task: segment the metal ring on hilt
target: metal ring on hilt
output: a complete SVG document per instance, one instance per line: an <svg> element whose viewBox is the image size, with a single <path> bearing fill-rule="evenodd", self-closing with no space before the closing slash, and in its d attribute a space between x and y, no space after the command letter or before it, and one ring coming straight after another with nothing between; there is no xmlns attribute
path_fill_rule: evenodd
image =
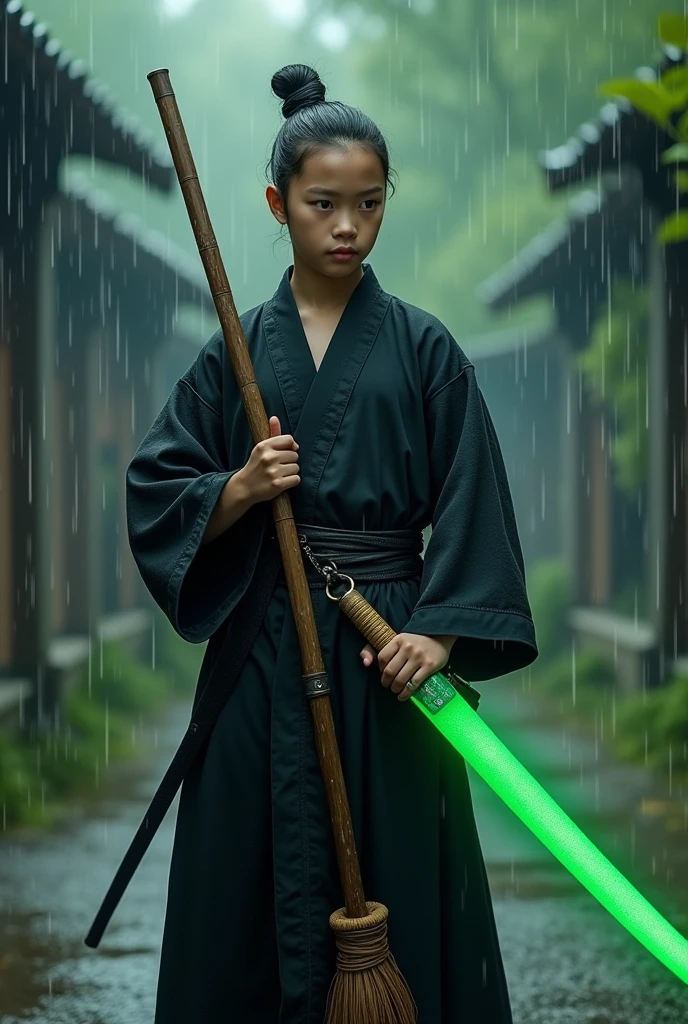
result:
<svg viewBox="0 0 688 1024"><path fill-rule="evenodd" d="M353 592L355 585L354 581L350 576L337 572L332 574L331 574L325 587L328 598L338 602L342 600L342 598ZM335 596L330 593L330 585L334 582L342 582L348 580L350 586L346 593L339 596L340 597ZM338 579L334 579L335 575Z"/></svg>
<svg viewBox="0 0 688 1024"><path fill-rule="evenodd" d="M338 572L336 564L333 559L328 559L321 564L313 553L307 542L307 537L301 533L298 537L300 545L316 570L321 576L325 577L326 583L326 593L329 598L337 602L341 601L344 597L353 592L355 588L355 584L353 580L350 576ZM335 582L342 582L346 580L350 581L350 588L346 593L337 597L330 593L330 586Z"/></svg>

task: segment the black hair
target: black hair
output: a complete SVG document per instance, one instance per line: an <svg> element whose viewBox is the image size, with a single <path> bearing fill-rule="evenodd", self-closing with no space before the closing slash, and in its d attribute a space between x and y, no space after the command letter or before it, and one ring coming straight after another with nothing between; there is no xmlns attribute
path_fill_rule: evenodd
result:
<svg viewBox="0 0 688 1024"><path fill-rule="evenodd" d="M355 143L367 147L379 157L386 183L394 190L392 176L395 172L390 170L387 144L381 131L369 117L359 110L338 101L325 101L325 87L316 71L307 65L295 64L283 67L272 77L271 86L274 93L283 101L282 112L286 120L281 127L273 144L271 156L265 170L270 172L272 184L280 191L286 216L289 179L299 175L308 156L323 149Z"/></svg>

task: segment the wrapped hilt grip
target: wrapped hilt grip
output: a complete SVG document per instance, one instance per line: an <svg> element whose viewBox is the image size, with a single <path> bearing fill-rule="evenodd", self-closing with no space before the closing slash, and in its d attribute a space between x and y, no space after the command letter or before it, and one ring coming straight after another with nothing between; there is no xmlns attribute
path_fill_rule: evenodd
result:
<svg viewBox="0 0 688 1024"><path fill-rule="evenodd" d="M384 647L397 635L395 631L360 593L353 589L338 601L340 607L375 650L379 652ZM432 679L444 679L445 685L448 680L451 685L470 705L476 711L480 700L480 693L473 686L461 679L453 672L444 670L445 676L433 675ZM419 698L430 687L430 682L426 681L416 694ZM443 705L435 700L435 709ZM433 695L427 693L431 700Z"/></svg>
<svg viewBox="0 0 688 1024"><path fill-rule="evenodd" d="M390 642L397 634L365 598L354 589L339 600L340 607L372 646L378 652Z"/></svg>

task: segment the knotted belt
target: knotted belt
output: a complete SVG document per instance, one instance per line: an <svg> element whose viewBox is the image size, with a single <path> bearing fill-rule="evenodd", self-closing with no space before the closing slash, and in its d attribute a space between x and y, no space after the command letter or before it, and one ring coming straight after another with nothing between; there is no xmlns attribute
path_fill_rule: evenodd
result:
<svg viewBox="0 0 688 1024"><path fill-rule="evenodd" d="M183 781L208 738L239 677L249 652L254 644L278 579L284 576L280 550L274 532L263 545L249 590L221 627L226 632L220 651L208 673L204 686L195 701L189 726L135 834L85 939L86 946L96 948L117 906ZM422 574L422 533L413 529L379 532L332 529L308 524L297 524L297 533L304 537L319 561L333 560L341 573L351 572L360 581L381 581L402 579ZM326 579L306 560L306 575L310 586L326 586Z"/></svg>

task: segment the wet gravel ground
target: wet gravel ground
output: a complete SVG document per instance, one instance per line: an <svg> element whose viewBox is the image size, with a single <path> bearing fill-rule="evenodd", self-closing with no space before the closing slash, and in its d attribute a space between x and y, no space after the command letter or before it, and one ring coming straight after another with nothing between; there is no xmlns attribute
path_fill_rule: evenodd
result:
<svg viewBox="0 0 688 1024"><path fill-rule="evenodd" d="M88 949L82 941L121 857L185 728L189 708L174 706L148 734L150 753L143 763L115 773L102 796L49 835L18 834L0 841L0 1020L5 1024L152 1024L155 993L176 802L159 831L96 951ZM492 886L495 910L512 998L515 1024L678 1024L688 1022L688 989L628 934L554 859L475 774L471 774L476 814ZM543 722L540 711L508 681L483 685L482 716L614 863L679 930L688 935L688 805L685 792L638 769L614 764L596 742L573 735L557 722Z"/></svg>

